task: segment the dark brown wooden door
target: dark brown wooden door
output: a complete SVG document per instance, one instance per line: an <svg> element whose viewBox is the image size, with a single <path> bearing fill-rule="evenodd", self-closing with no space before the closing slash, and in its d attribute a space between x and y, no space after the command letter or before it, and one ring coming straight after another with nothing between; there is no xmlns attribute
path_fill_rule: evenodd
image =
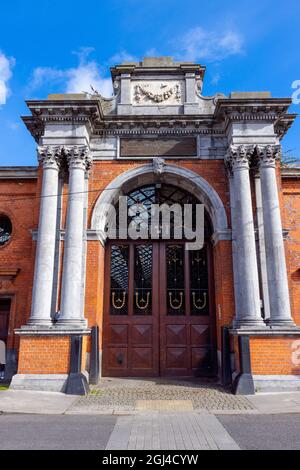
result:
<svg viewBox="0 0 300 470"><path fill-rule="evenodd" d="M8 332L9 320L9 316L11 305L11 299L5 298L0 298L0 340L4 341L6 344L7 340Z"/></svg>
<svg viewBox="0 0 300 470"><path fill-rule="evenodd" d="M186 251L184 242L134 242L110 242L107 247L106 264L106 291L104 307L103 362L103 376L175 376L182 377L204 375L210 375L214 372L215 354L213 331L213 300L211 275L212 271L209 245L198 251Z"/></svg>

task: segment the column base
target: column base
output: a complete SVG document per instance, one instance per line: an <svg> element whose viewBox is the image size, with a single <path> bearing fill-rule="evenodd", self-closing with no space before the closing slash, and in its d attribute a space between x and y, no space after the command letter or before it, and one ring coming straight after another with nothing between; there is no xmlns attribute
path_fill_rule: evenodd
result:
<svg viewBox="0 0 300 470"><path fill-rule="evenodd" d="M260 319L240 319L242 320L235 319L233 322L233 328L236 329L253 329L260 328L258 329L264 328L267 326L266 325L262 318Z"/></svg>
<svg viewBox="0 0 300 470"><path fill-rule="evenodd" d="M51 319L49 318L45 319L41 318L31 318L27 321L27 325L32 326L42 326L49 327L53 325L53 323Z"/></svg>
<svg viewBox="0 0 300 470"><path fill-rule="evenodd" d="M67 319L64 318L60 319L56 322L56 326L60 328L69 328L81 330L87 328L87 320L85 319L78 319L69 318L71 319L65 318Z"/></svg>
<svg viewBox="0 0 300 470"><path fill-rule="evenodd" d="M276 327L276 329L281 328L285 329L288 328L297 328L297 326L292 319L273 319L271 318L267 320L266 323L270 328Z"/></svg>

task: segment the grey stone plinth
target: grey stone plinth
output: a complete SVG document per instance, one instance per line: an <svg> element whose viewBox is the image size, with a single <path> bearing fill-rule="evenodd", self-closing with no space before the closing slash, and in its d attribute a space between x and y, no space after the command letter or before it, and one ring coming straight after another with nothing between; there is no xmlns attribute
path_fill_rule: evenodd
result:
<svg viewBox="0 0 300 470"><path fill-rule="evenodd" d="M81 335L89 335L91 331L85 324L77 325L69 324L61 325L57 323L50 325L45 326L43 325L25 325L18 329L14 330L15 334L21 335L34 336L41 336L39 335L47 336L58 335L56 336Z"/></svg>
<svg viewBox="0 0 300 470"><path fill-rule="evenodd" d="M67 374L17 374L13 376L10 386L10 388L17 390L32 390L60 392L64 392L66 387L68 376Z"/></svg>
<svg viewBox="0 0 300 470"><path fill-rule="evenodd" d="M300 375L253 375L255 389L256 393L263 392L287 392L300 391Z"/></svg>

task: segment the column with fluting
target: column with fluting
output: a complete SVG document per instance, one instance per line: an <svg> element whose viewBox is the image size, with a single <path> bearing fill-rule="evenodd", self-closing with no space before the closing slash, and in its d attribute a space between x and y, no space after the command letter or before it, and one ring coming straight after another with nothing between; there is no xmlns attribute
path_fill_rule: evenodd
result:
<svg viewBox="0 0 300 470"><path fill-rule="evenodd" d="M57 222L58 190L59 171L61 160L61 148L58 146L39 146L37 150L38 155L38 159L43 169L38 231L36 253L34 277L32 296L32 302L31 313L28 324L33 325L42 325L46 326L51 325L51 310L55 253Z"/></svg>
<svg viewBox="0 0 300 470"><path fill-rule="evenodd" d="M263 213L265 244L270 309L270 324L276 326L293 326L294 323L291 317L291 312L285 255L278 192L276 174L276 160L280 154L280 145L268 145L266 146L257 146L256 149L259 159Z"/></svg>
<svg viewBox="0 0 300 470"><path fill-rule="evenodd" d="M235 223L236 225L234 229L236 240L236 255L233 262L237 263L235 271L239 277L239 303L234 324L235 327L259 327L264 325L261 315L258 273L253 217L249 171L249 162L253 148L249 148L243 145L236 146L231 145L226 156L226 162L230 165L233 175L233 181L235 204L234 202Z"/></svg>
<svg viewBox="0 0 300 470"><path fill-rule="evenodd" d="M83 246L84 224L85 177L85 175L89 168L91 160L87 146L72 146L63 148L66 156L69 169L69 189L66 228L64 247L61 306L58 325L83 328L87 325L82 308L81 298L83 286L82 272L83 262Z"/></svg>

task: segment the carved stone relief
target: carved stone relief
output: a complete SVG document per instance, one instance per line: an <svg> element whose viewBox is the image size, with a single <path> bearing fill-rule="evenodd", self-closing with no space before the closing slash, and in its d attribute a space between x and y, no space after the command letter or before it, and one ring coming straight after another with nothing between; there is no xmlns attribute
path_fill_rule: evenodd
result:
<svg viewBox="0 0 300 470"><path fill-rule="evenodd" d="M161 104L172 105L178 105L183 103L183 90L184 82L179 80L166 80L162 81L156 80L149 81L136 81L132 83L132 105L157 105Z"/></svg>

